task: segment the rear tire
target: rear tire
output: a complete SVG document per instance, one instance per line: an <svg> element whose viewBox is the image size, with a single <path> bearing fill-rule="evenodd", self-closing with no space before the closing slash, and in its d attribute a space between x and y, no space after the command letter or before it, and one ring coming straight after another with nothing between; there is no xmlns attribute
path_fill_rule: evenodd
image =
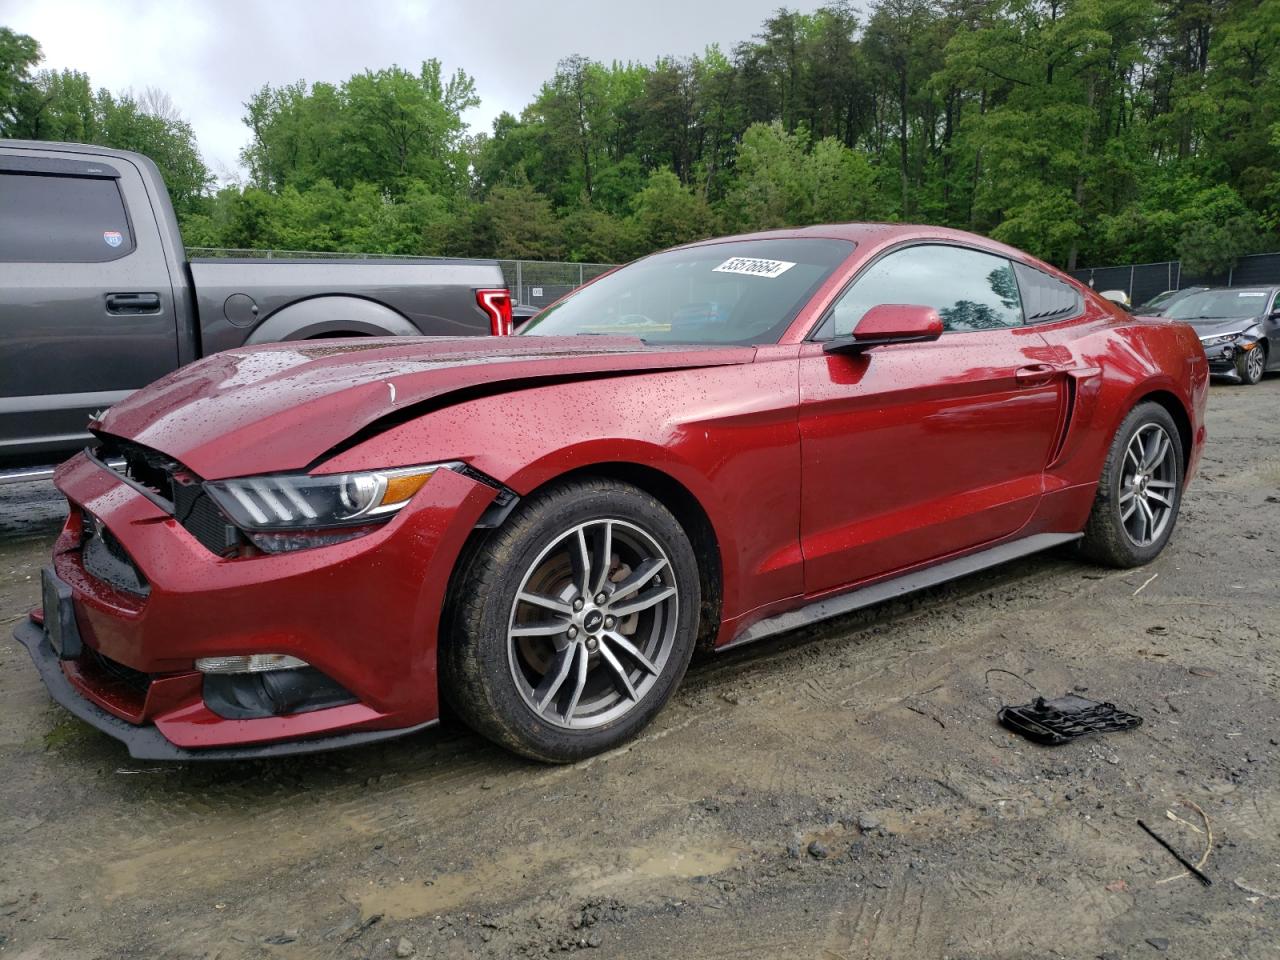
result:
<svg viewBox="0 0 1280 960"><path fill-rule="evenodd" d="M485 539L453 578L439 654L441 691L448 704L476 731L524 756L547 762L572 762L620 745L643 728L665 704L686 672L697 636L700 603L697 561L687 535L670 511L650 494L627 484L601 478L560 483L523 501L503 526Z"/></svg>
<svg viewBox="0 0 1280 960"><path fill-rule="evenodd" d="M1184 461L1181 437L1169 412L1158 403L1146 402L1135 407L1123 421L1114 438L1105 461L1092 510L1084 531L1081 552L1096 563L1122 568L1138 567L1153 560L1162 550L1172 534L1180 507Z"/></svg>

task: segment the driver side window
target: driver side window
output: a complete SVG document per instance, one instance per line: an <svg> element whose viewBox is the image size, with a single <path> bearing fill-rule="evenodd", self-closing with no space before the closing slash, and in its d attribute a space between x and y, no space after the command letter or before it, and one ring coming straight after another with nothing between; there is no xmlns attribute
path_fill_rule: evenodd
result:
<svg viewBox="0 0 1280 960"><path fill-rule="evenodd" d="M1021 326L1025 322L1018 285L1010 260L962 247L925 243L885 255L860 277L834 305L819 334L822 339L849 335L868 309L881 304L909 304L935 307L942 319L945 332L973 331Z"/></svg>

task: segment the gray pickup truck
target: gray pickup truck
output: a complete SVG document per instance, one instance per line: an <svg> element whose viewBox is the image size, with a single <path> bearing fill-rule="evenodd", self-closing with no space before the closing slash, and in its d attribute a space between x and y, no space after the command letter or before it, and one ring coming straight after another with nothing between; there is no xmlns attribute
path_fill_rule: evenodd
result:
<svg viewBox="0 0 1280 960"><path fill-rule="evenodd" d="M0 483L40 478L86 442L88 416L180 366L211 353L249 343L330 337L384 335L501 335L511 333L511 302L499 264L494 260L187 259L177 223L160 171L140 154L75 144L0 140Z"/></svg>

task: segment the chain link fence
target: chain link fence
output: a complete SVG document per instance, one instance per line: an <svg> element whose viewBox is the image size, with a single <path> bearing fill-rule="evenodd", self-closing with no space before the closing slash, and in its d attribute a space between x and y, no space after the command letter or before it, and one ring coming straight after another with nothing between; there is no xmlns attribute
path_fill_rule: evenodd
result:
<svg viewBox="0 0 1280 960"><path fill-rule="evenodd" d="M1176 261L1080 269L1070 272L1074 277L1088 284L1098 291L1124 290L1133 305L1142 304L1164 291L1193 286L1221 287L1226 286L1280 285L1280 253L1267 253L1240 257L1235 266L1220 274L1198 274L1182 270L1181 261Z"/></svg>
<svg viewBox="0 0 1280 960"><path fill-rule="evenodd" d="M611 264L497 259L508 287L518 303L538 307L546 306L565 294L614 268ZM379 261L444 262L468 258L435 257L364 253L279 250L251 248L218 248L188 247L188 257L199 258L305 259L345 259Z"/></svg>
<svg viewBox="0 0 1280 960"><path fill-rule="evenodd" d="M614 265L607 264L517 260L499 260L507 285L518 303L540 307L548 305L572 290L613 269Z"/></svg>

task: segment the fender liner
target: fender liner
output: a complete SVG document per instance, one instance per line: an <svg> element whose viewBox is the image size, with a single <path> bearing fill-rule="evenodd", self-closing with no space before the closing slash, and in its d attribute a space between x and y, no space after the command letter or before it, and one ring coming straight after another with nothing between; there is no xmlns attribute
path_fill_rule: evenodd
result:
<svg viewBox="0 0 1280 960"><path fill-rule="evenodd" d="M345 334L376 336L416 336L422 334L404 316L383 304L359 297L340 295L308 298L279 309L256 327L246 341L246 345L306 339L319 336L333 336Z"/></svg>

